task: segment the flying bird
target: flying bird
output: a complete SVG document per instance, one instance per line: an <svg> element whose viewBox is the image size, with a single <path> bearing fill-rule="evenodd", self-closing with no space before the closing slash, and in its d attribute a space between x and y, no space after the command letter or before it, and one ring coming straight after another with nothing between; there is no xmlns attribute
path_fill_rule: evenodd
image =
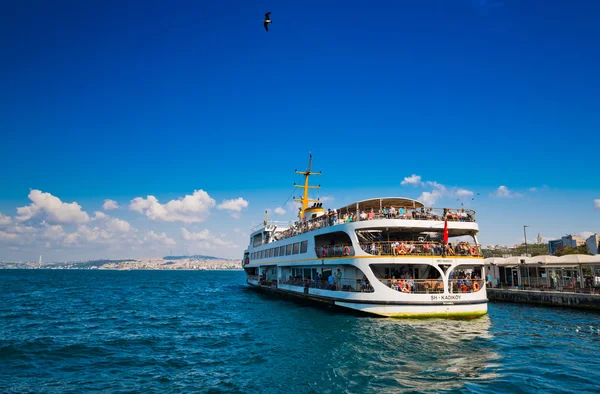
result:
<svg viewBox="0 0 600 394"><path fill-rule="evenodd" d="M270 21L270 16L271 12L267 12L265 15L265 19L263 21L264 27L267 32L268 32L268 24L272 23L271 19Z"/></svg>

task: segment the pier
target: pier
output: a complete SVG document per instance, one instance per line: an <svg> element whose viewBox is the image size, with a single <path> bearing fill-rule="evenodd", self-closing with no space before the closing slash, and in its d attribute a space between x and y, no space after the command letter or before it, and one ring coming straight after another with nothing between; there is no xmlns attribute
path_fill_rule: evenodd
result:
<svg viewBox="0 0 600 394"><path fill-rule="evenodd" d="M522 303L536 304L541 305L559 306L575 308L579 309L596 310L600 311L600 294L575 293L571 292L510 289L495 289L487 288L488 299L492 301Z"/></svg>

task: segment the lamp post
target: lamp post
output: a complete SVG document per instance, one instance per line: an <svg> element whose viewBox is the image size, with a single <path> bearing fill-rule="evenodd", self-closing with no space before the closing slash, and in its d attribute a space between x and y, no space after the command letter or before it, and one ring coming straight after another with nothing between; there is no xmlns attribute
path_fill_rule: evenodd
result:
<svg viewBox="0 0 600 394"><path fill-rule="evenodd" d="M524 230L524 234L525 248L526 256L528 253L527 241L526 236L526 228L530 226L526 225L525 225L523 226Z"/></svg>

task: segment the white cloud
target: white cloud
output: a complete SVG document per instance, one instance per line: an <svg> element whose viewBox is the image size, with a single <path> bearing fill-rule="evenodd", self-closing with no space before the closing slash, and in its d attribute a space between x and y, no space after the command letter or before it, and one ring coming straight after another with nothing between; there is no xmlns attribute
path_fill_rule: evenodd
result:
<svg viewBox="0 0 600 394"><path fill-rule="evenodd" d="M9 229L11 230L10 231L15 233L22 234L31 234L40 231L39 229L31 226L27 226L19 224L18 224Z"/></svg>
<svg viewBox="0 0 600 394"><path fill-rule="evenodd" d="M9 224L13 221L12 220L9 216L3 215L5 214L0 213L0 226L4 226Z"/></svg>
<svg viewBox="0 0 600 394"><path fill-rule="evenodd" d="M16 239L18 235L16 234L3 231L0 231L0 240L9 240Z"/></svg>
<svg viewBox="0 0 600 394"><path fill-rule="evenodd" d="M42 236L45 238L55 240L60 240L64 239L67 235L67 233L66 233L61 225L47 225L47 229L43 232Z"/></svg>
<svg viewBox="0 0 600 394"><path fill-rule="evenodd" d="M472 197L475 193L464 188L448 187L435 181L423 181L420 176L414 174L409 177L404 178L401 184L406 185L406 184L423 187L432 187L431 191L422 192L418 198L424 205L429 207L434 206L437 201L446 197Z"/></svg>
<svg viewBox="0 0 600 394"><path fill-rule="evenodd" d="M536 187L533 187L529 188L529 191L532 192L536 192L537 190L537 188Z"/></svg>
<svg viewBox="0 0 600 394"><path fill-rule="evenodd" d="M600 199L595 199L594 202L594 207L598 209L600 209Z"/></svg>
<svg viewBox="0 0 600 394"><path fill-rule="evenodd" d="M205 221L210 214L210 209L215 206L216 202L204 190L196 190L192 195L188 195L177 200L172 200L165 204L160 204L154 196L149 195L147 198L137 197L132 200L129 208L134 211L144 214L152 220L159 221L167 221L171 222L180 221L186 223L192 223Z"/></svg>
<svg viewBox="0 0 600 394"><path fill-rule="evenodd" d="M472 196L475 194L472 191L461 188L459 188L455 193L456 196L459 197L465 197Z"/></svg>
<svg viewBox="0 0 600 394"><path fill-rule="evenodd" d="M284 215L286 213L285 209L284 209L281 207L277 207L276 209L275 207L274 213L278 214L279 215Z"/></svg>
<svg viewBox="0 0 600 394"><path fill-rule="evenodd" d="M116 218L114 218L109 221L107 225L107 229L116 232L121 233L125 233L130 231L131 229L131 225L126 221Z"/></svg>
<svg viewBox="0 0 600 394"><path fill-rule="evenodd" d="M406 176L402 182L401 180L401 185L409 185L418 186L422 185L421 178L421 176L414 174L410 175L412 176L407 177Z"/></svg>
<svg viewBox="0 0 600 394"><path fill-rule="evenodd" d="M28 196L33 203L23 207L17 208L18 215L17 220L22 221L26 221L37 216L43 215L50 221L63 224L76 223L84 223L89 221L89 217L87 213L82 210L80 205L75 202L71 203L64 203L59 198L54 196L49 193L44 193L39 190L31 190Z"/></svg>
<svg viewBox="0 0 600 394"><path fill-rule="evenodd" d="M217 207L217 209L224 210L229 210L237 212L241 212L242 210L243 209L248 207L249 203L245 200L240 197L236 199L226 200L225 200L220 204Z"/></svg>
<svg viewBox="0 0 600 394"><path fill-rule="evenodd" d="M220 238L211 235L208 229L205 229L199 232L191 232L185 228L181 228L181 236L184 240L189 241L203 241L203 246L208 248L211 245L233 247L231 246L236 246L230 241L224 240Z"/></svg>
<svg viewBox="0 0 600 394"><path fill-rule="evenodd" d="M418 199L420 201L426 206L428 207L432 207L438 199L440 199L444 194L442 191L438 190L434 190L431 192L422 192Z"/></svg>
<svg viewBox="0 0 600 394"><path fill-rule="evenodd" d="M119 208L119 206L117 202L113 200L107 199L106 199L103 204L102 206L105 211L117 209Z"/></svg>
<svg viewBox="0 0 600 394"><path fill-rule="evenodd" d="M181 236L184 240L193 241L204 240L208 240L210 235L209 234L209 230L207 229L201 231L196 233L191 232L185 228L181 228Z"/></svg>
<svg viewBox="0 0 600 394"><path fill-rule="evenodd" d="M242 209L247 208L249 204L247 201L240 197L240 198L228 200L224 200L222 203L217 206L217 209L222 210L226 210L231 211L231 217L235 219L239 219Z"/></svg>
<svg viewBox="0 0 600 394"><path fill-rule="evenodd" d="M239 233L241 230L238 228L234 228L231 230L235 233Z"/></svg>
<svg viewBox="0 0 600 394"><path fill-rule="evenodd" d="M506 186L502 185L497 188L496 191L492 193L492 196L500 198L513 198L522 197L522 194L515 192L509 190Z"/></svg>
<svg viewBox="0 0 600 394"><path fill-rule="evenodd" d="M108 216L104 213L96 210L95 215L92 219L93 220L103 220L107 218Z"/></svg>
<svg viewBox="0 0 600 394"><path fill-rule="evenodd" d="M332 202L336 199L332 196L324 196L319 198L320 202L324 203L327 202Z"/></svg>
<svg viewBox="0 0 600 394"><path fill-rule="evenodd" d="M176 241L173 239L167 236L165 232L158 234L153 231L149 231L144 239L148 242L157 243L165 246L176 245Z"/></svg>

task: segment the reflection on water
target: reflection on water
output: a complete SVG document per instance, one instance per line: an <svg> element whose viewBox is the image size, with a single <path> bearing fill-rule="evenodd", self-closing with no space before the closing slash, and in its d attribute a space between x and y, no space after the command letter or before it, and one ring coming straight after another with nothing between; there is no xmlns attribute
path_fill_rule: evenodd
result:
<svg viewBox="0 0 600 394"><path fill-rule="evenodd" d="M492 380L498 378L498 373L494 370L500 357L493 349L493 336L490 332L491 323L488 315L475 320L457 320L427 319L423 320L371 319L367 318L358 320L352 336L355 341L351 346L356 355L354 362L346 362L337 369L341 375L352 381L353 376L365 378L369 376L367 387L380 392L404 390L410 390L436 392L444 390L459 389L467 382Z"/></svg>

